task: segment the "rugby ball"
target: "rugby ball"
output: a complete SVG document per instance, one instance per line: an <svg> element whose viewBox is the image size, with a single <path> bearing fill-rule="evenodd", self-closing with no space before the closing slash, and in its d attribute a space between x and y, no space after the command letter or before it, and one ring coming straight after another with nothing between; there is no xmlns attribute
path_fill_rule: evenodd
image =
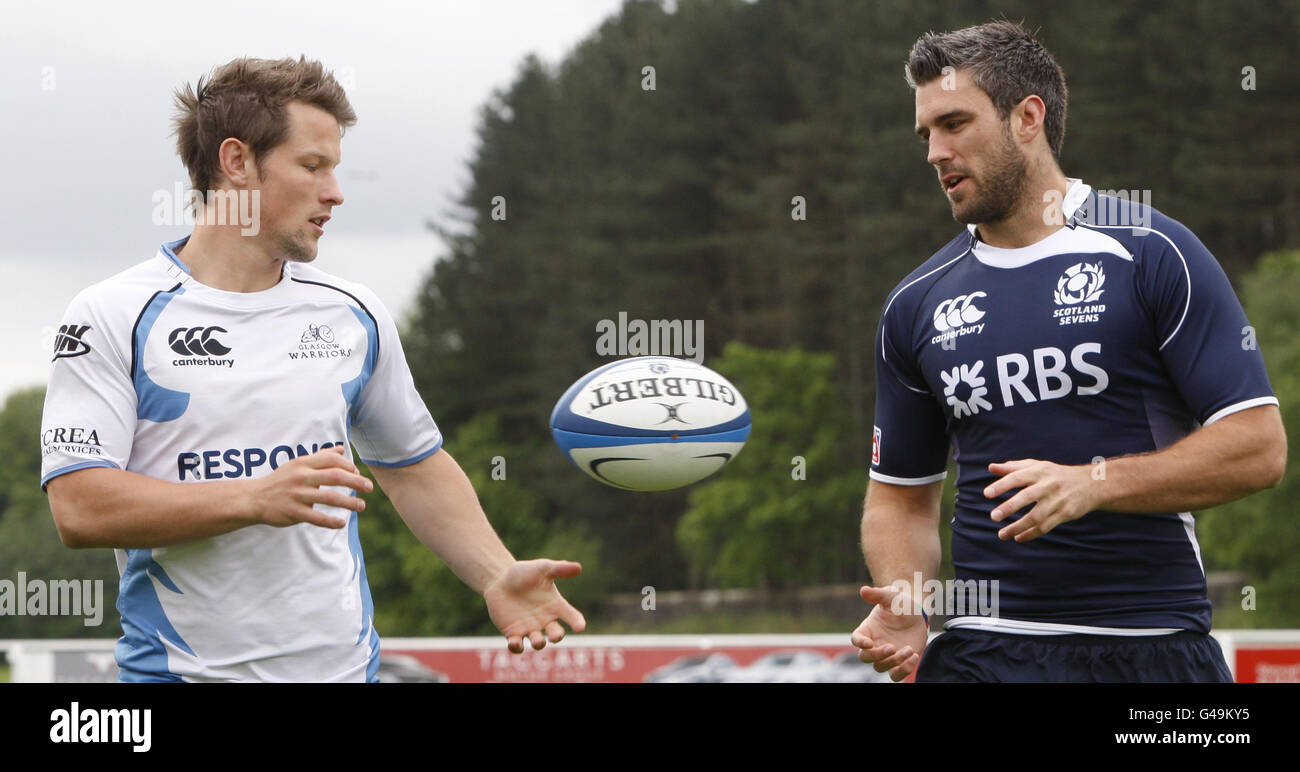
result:
<svg viewBox="0 0 1300 772"><path fill-rule="evenodd" d="M616 361L599 367L579 379L561 396L551 415L550 426L557 445L580 470L602 483L621 489L637 491L662 491L695 483L718 471L740 452L751 430L751 417L745 400L733 384L707 367L688 360L662 356L645 356Z"/></svg>

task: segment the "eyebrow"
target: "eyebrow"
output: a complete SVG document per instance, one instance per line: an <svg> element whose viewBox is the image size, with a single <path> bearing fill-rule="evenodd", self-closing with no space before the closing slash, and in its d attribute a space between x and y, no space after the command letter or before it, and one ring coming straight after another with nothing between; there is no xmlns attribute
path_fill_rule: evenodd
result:
<svg viewBox="0 0 1300 772"><path fill-rule="evenodd" d="M950 111L939 116L932 121L932 124L940 124L952 119L957 118L973 117L974 113L970 111L962 109L958 109ZM914 130L916 134L924 138L928 133L928 127L920 126L916 126Z"/></svg>
<svg viewBox="0 0 1300 772"><path fill-rule="evenodd" d="M299 160L313 158L336 166L341 164L341 159L337 162L332 160L331 157L319 151L311 150L300 153Z"/></svg>

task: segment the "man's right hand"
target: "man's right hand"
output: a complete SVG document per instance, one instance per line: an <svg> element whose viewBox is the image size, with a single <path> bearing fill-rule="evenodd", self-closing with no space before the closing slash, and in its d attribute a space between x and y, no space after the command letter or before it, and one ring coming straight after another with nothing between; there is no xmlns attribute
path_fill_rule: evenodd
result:
<svg viewBox="0 0 1300 772"><path fill-rule="evenodd" d="M851 640L854 646L860 649L859 660L874 665L876 672L888 672L893 681L901 681L916 670L927 642L928 629L922 616L911 599L902 598L902 610L906 613L896 614L892 609L894 599L902 591L895 587L875 587L865 586L860 589L861 598L876 605L867 617L852 633Z"/></svg>
<svg viewBox="0 0 1300 772"><path fill-rule="evenodd" d="M334 446L282 464L271 474L249 481L248 507L258 523L279 527L291 526L304 522L327 528L341 529L347 521L316 509L314 505L318 504L358 511L364 510L365 502L359 497L336 489L343 488L365 493L372 492L374 485L369 479L361 475L354 464L344 456L342 446Z"/></svg>

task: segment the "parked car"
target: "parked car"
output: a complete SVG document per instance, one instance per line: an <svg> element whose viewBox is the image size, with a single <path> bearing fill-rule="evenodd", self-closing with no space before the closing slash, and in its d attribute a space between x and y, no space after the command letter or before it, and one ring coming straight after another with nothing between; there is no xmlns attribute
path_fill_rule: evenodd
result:
<svg viewBox="0 0 1300 772"><path fill-rule="evenodd" d="M816 673L828 664L829 658L820 652L805 650L786 650L765 655L747 667L740 668L728 674L726 681L730 683L806 683L815 682Z"/></svg>
<svg viewBox="0 0 1300 772"><path fill-rule="evenodd" d="M715 683L724 681L729 673L737 669L736 663L726 654L718 652L708 654L692 655L680 658L651 672L645 676L644 681L658 683Z"/></svg>
<svg viewBox="0 0 1300 772"><path fill-rule="evenodd" d="M430 669L417 659L408 655L385 654L381 653L379 666L376 676L380 683L448 683L450 679L446 674Z"/></svg>
<svg viewBox="0 0 1300 772"><path fill-rule="evenodd" d="M815 680L820 683L894 683L887 673L878 673L872 665L864 663L858 658L858 649L839 653L820 670L815 675Z"/></svg>

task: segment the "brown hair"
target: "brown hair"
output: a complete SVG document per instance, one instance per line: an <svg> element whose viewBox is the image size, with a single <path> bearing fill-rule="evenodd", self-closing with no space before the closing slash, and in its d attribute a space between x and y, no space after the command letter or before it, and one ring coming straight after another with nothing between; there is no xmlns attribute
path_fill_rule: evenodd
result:
<svg viewBox="0 0 1300 772"><path fill-rule="evenodd" d="M303 55L297 60L286 58L277 60L237 58L199 79L196 90L188 84L174 92L176 112L173 121L178 153L189 173L193 189L203 198L220 173L218 150L225 139L233 137L249 144L260 174L263 161L272 149L285 140L289 129L286 105L292 100L317 106L333 115L343 130L355 124L356 116L342 87L320 62L307 60Z"/></svg>
<svg viewBox="0 0 1300 772"><path fill-rule="evenodd" d="M906 82L914 89L940 77L945 67L968 70L974 83L990 97L1002 120L1006 121L1012 108L1028 95L1035 94L1042 98L1045 108L1045 132L1049 147L1058 163L1065 133L1068 91L1062 69L1053 56L1021 25L1007 21L998 21L944 33L927 32L917 40L910 52L905 69Z"/></svg>

